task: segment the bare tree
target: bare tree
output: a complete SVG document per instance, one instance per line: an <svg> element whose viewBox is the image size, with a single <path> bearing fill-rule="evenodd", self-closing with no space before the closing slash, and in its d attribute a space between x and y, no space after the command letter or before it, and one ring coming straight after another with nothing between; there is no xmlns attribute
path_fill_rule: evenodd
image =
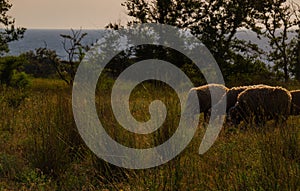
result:
<svg viewBox="0 0 300 191"><path fill-rule="evenodd" d="M81 29L76 31L72 29L71 30L71 34L66 35L64 34L60 34L60 35L63 39L62 44L64 49L67 54L67 61L62 61L62 63L66 64L69 66L67 70L67 72L70 76L70 80L68 84L71 85L73 84L73 81L78 64L81 62L84 57L85 53L89 50L89 46L87 45L83 45L82 42L83 38L88 34L86 33L82 33Z"/></svg>

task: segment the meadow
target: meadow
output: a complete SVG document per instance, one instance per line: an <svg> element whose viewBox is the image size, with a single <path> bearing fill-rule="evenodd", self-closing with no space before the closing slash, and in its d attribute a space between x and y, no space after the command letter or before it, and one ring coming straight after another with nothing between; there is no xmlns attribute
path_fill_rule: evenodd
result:
<svg viewBox="0 0 300 191"><path fill-rule="evenodd" d="M200 115L200 122L193 140L181 154L166 164L153 168L141 170L130 170L114 166L100 159L88 149L78 133L72 111L72 89L59 80L39 79L33 79L31 87L24 91L6 88L0 90L0 191L11 190L95 190L103 191L112 190L152 190L245 190L300 190L300 116L291 116L285 125L275 126L272 120L263 127L238 128L228 125L224 126L217 140L210 150L203 155L198 155L198 149L207 125L202 121L204 116ZM112 116L111 110L106 108L111 102L107 97L99 96L96 100L99 118L103 120L107 132L116 140L123 144L131 147L148 148L160 144L169 138L177 127L179 107L175 94L167 88L157 88L152 83L145 86L137 87L130 98L132 113L135 118L146 122L149 118L149 113L147 107L152 100L158 98L165 102L168 109L168 115L163 127L153 134L148 136L141 136L130 134L122 129ZM105 86L99 88L105 90Z"/></svg>

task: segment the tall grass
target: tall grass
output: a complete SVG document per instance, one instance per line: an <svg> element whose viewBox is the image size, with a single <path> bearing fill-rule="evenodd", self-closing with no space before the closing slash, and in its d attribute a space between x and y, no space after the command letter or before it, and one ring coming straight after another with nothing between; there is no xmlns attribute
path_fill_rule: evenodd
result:
<svg viewBox="0 0 300 191"><path fill-rule="evenodd" d="M69 88L64 88L56 82L47 81L44 85L41 79L36 87L34 85L17 107L12 106L6 98L17 99L21 93L14 90L1 90L0 95L0 190L290 190L300 190L300 116L290 117L286 126L275 126L271 121L261 128L238 129L234 127L224 128L213 147L203 155L198 155L198 149L206 128L201 122L197 131L192 141L182 153L168 163L153 168L141 170L131 170L114 166L96 157L85 145L78 133L73 117L71 105L71 92ZM161 144L173 134L178 124L180 110L177 97L166 88L158 88L150 85L136 89L132 94L130 106L134 117L138 120L143 121L149 120L148 106L154 99L161 99L166 103L168 110L168 116L162 128L150 135L137 135L124 130L116 121L109 106L111 100L103 95L96 98L98 114L107 131L114 139L127 146L138 148L149 148ZM204 116L200 115L200 119L202 122Z"/></svg>

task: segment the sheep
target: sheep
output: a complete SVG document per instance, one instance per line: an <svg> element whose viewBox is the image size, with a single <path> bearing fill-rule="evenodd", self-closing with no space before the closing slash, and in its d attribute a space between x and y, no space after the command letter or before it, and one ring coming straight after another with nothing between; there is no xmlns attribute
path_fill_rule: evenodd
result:
<svg viewBox="0 0 300 191"><path fill-rule="evenodd" d="M223 85L219 84L209 84L202 86L193 88L190 90L189 95L187 99L185 112L184 114L185 116L198 114L199 109L199 105L200 105L200 113L204 112L204 120L206 121L208 120L210 115L211 101L211 92L213 92L214 97L217 101L221 99L221 98L228 90L228 88ZM198 98L199 103L200 104L196 106L192 100L191 102L191 92L193 92L196 91Z"/></svg>
<svg viewBox="0 0 300 191"><path fill-rule="evenodd" d="M226 114L230 108L234 106L237 100L238 94L247 89L248 88L250 87L246 86L241 86L239 87L234 87L229 89L226 93L226 95L225 93L217 104L217 106L220 104L224 103L225 100L226 102Z"/></svg>
<svg viewBox="0 0 300 191"><path fill-rule="evenodd" d="M233 107L236 104L238 95L245 90L249 88L264 86L268 86L267 85L259 84L257 85L244 86L234 87L230 88L223 96L220 100L216 105L216 107L217 109L219 105L224 103L225 100L226 102L226 113L228 113L229 109ZM270 87L269 85L268 87Z"/></svg>
<svg viewBox="0 0 300 191"><path fill-rule="evenodd" d="M247 89L240 93L238 96L236 104L231 108L229 110L228 118L233 124L238 125L243 119L247 123L252 123L254 119L254 121L257 125L259 124L263 125L268 120L274 119L277 124L281 119L281 122L285 122L287 120L290 113L291 103L292 97L289 91L281 87L276 87L266 86L260 85L262 86L254 86Z"/></svg>
<svg viewBox="0 0 300 191"><path fill-rule="evenodd" d="M291 115L299 115L300 113L300 90L292 90L294 91L290 91L292 98L291 111Z"/></svg>

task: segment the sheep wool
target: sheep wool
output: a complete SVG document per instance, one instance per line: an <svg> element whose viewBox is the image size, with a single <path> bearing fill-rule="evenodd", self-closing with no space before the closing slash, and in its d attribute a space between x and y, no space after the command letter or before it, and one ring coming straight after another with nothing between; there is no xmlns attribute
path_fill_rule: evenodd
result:
<svg viewBox="0 0 300 191"><path fill-rule="evenodd" d="M224 103L225 99L226 101L226 113L228 113L229 109L233 107L236 104L238 96L240 93L249 88L259 87L262 86L267 87L267 85L259 84L257 85L243 86L233 87L228 90L223 96L219 102L218 105ZM268 87L270 87L269 85Z"/></svg>
<svg viewBox="0 0 300 191"><path fill-rule="evenodd" d="M276 123L280 120L285 123L290 113L291 103L292 97L289 91L281 87L274 87L262 85L250 87L245 90L238 95L236 105L230 109L229 113L229 117L232 122L236 124L240 123L241 120L243 120L247 123L252 123L253 121L257 124L264 124L268 120L275 119Z"/></svg>
<svg viewBox="0 0 300 191"><path fill-rule="evenodd" d="M217 101L217 103L228 90L228 88L223 85L219 84L209 84L202 86L193 88L189 91L196 91L198 98L200 106L200 113L204 112L204 116L205 120L207 120L209 116L209 111L212 106L211 103L211 92L213 92L214 97ZM188 115L193 115L197 114L197 106L199 109L199 105L194 105L191 101L191 99L189 95L187 100L186 107L186 113L190 114Z"/></svg>

